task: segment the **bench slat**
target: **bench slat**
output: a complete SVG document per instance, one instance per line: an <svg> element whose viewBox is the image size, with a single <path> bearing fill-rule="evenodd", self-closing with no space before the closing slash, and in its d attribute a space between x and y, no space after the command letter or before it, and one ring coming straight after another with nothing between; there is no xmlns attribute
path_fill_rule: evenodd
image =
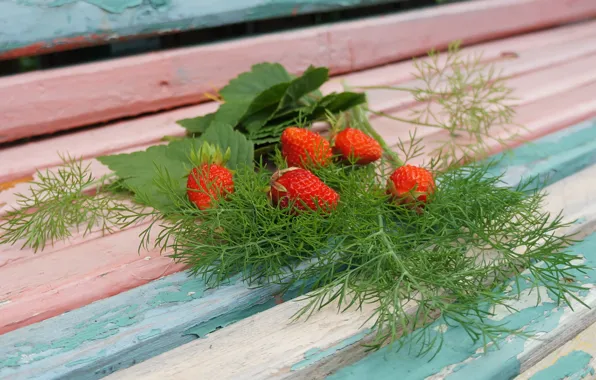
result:
<svg viewBox="0 0 596 380"><path fill-rule="evenodd" d="M2 367L0 362L0 374L13 378L70 376L83 379L97 378L106 374L153 356L198 337L204 337L215 329L273 306L276 287L249 289L242 282L214 290L206 290L200 281L179 273L45 321L0 336L0 356L17 363L29 358L33 362L21 368ZM233 347L257 350L264 349L263 354L257 354L258 360L266 360L272 348L258 344L265 336L256 337L263 328L270 330L275 338L278 329L294 329L315 345L320 337L337 340L352 333L356 325L359 329L365 317L350 313L339 317L333 312L324 311L313 320L329 320L334 322L324 325L331 329L323 335L305 333L304 326L288 326L288 321L298 304L292 301L268 310L276 316L265 325L252 325L253 318L238 323L255 332L243 330L239 335L251 341L250 345L243 343ZM574 153L573 140L580 150L588 137L596 133L596 124L577 126L523 148L525 153L521 159L512 158L507 161L516 172L527 165L528 171L544 160L545 142L551 151L551 165L541 165L542 174L557 171L563 175L570 175L579 168L568 164L566 157ZM283 350L272 349L292 363L301 361L301 352L309 348L302 341L289 339ZM213 352L220 352L219 339L214 332L213 337L192 343L208 344L215 343ZM568 144L552 145L557 137L567 139ZM210 353L202 352L196 357L208 360ZM557 202L555 208L573 202L567 198L564 204ZM317 326L317 322L308 322L308 330ZM29 347L38 347L33 355L29 354ZM233 364L242 367L243 359ZM60 350L51 350L54 346L64 347ZM228 328L235 329L236 324Z"/></svg>
<svg viewBox="0 0 596 380"><path fill-rule="evenodd" d="M442 48L454 40L461 39L468 44L563 23L574 20L587 19L596 15L596 3L591 0L575 0L572 7L559 0L479 0L396 15L343 23L241 40L162 52L60 69L18 75L3 79L0 85L0 136L0 142L12 141L19 138L43 134L168 108L204 101L204 93L223 86L229 79L246 70L253 64L264 61L280 62L291 72L301 72L310 64L328 66L333 74L360 70L423 54L433 47ZM397 45L394 36L404 36Z"/></svg>
<svg viewBox="0 0 596 380"><path fill-rule="evenodd" d="M594 376L594 369L596 366L596 345L593 344L596 340L596 323L594 323L566 343L562 345L530 368L529 368L514 379L517 380L538 380L559 379L565 376L570 379L587 379ZM536 360L542 356L537 355ZM523 364L532 363L529 361Z"/></svg>
<svg viewBox="0 0 596 380"><path fill-rule="evenodd" d="M74 1L53 2L51 6L14 2L0 2L0 15L6 17L4 21L3 39L0 43L0 59L17 58L21 56L61 51L76 48L103 44L111 42L214 27L280 17L297 16L317 12L346 10L354 7L387 3L395 0L302 0L287 4L265 0L249 0L207 1L180 0L172 2L160 1L147 2L131 1L94 2ZM43 23L39 20L52 20Z"/></svg>

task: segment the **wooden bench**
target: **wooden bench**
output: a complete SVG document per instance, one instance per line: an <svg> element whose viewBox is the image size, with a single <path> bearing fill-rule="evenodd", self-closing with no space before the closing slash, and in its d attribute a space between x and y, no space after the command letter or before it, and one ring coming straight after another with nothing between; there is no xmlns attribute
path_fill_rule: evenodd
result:
<svg viewBox="0 0 596 380"><path fill-rule="evenodd" d="M1 142L9 142L0 151L0 181L17 183L0 194L0 213L15 205L15 193L28 191L28 184L18 180L31 178L36 169L55 168L59 163L57 151L83 157L97 176L109 171L94 158L102 154L137 151L162 142L164 135L181 136L185 132L174 121L212 112L218 107L202 94L226 83L229 79L260 61L279 61L292 72L301 72L310 64L329 66L336 77L322 88L327 93L341 89L341 80L352 86L415 85L412 62L406 59L463 38L465 55L482 52L485 59L504 71L517 96L515 121L527 127L518 131L529 144L520 145L500 166L514 184L523 176L535 174L549 179L549 211L564 209L565 217L582 221L573 227L588 238L573 248L589 261L595 218L590 185L595 168L596 102L596 4L587 0L567 2L546 0L467 2L202 46L176 49L0 78L0 128ZM476 355L477 346L462 339L458 327L436 331L448 335L447 349L430 362L394 353L388 348L366 356L360 344L370 337L366 320L371 310L338 314L333 307L315 314L306 324L290 324L289 317L301 306L291 293L280 301L277 287L251 289L241 282L216 289L207 289L202 282L186 274L183 267L156 251L138 252L138 235L143 225L106 236L78 236L37 253L17 246L0 246L0 378L99 378L109 375L127 378L322 378L334 372L333 378L372 378L393 377L418 379L430 376L477 376L480 367L487 378L505 378L522 373L534 373L556 360L546 356L594 322L591 310L556 309L546 301L538 306L531 306L532 293L518 303L519 314L499 316L547 332L547 342L509 340L502 349L483 356ZM367 90L370 108L400 117L417 105L411 96L383 90ZM407 134L413 126L373 116L372 125L392 145ZM40 50L54 48L51 42L38 36L3 52L5 58L19 56L37 42ZM85 2L50 9L54 17L66 17L78 8L99 14L106 12ZM559 361L586 362L577 370L590 372L591 351L570 354L562 347ZM445 135L430 127L420 130L429 145ZM20 138L45 135L59 130L64 133L19 143ZM121 25L130 8L112 16ZM580 296L588 304L593 305L591 290ZM167 10L176 14L183 1ZM191 12L186 18L195 20L198 14ZM106 124L80 130L97 122ZM140 29L126 31L133 37ZM84 44L104 41L102 37Z"/></svg>

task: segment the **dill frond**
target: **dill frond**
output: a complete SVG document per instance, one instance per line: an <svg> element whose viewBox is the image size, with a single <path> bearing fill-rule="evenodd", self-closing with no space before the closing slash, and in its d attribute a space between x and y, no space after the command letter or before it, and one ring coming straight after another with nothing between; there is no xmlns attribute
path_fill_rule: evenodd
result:
<svg viewBox="0 0 596 380"><path fill-rule="evenodd" d="M0 244L15 244L22 240L22 247L30 247L36 252L44 249L47 245L72 237L74 231L86 235L94 231L109 233L116 227L122 225L122 213L123 207L129 208L117 194L125 191L112 175L96 178L92 175L89 164L85 165L82 160L67 156L61 156L63 164L55 170L37 171L37 180L31 182L28 193L16 195L16 207L4 215L0 224Z"/></svg>
<svg viewBox="0 0 596 380"><path fill-rule="evenodd" d="M463 56L460 52L460 41L450 44L444 60L438 52L431 50L425 60L414 59L415 77L421 85L413 88L390 86L360 87L366 89L388 89L409 92L419 106L412 108L410 118L403 118L366 108L369 113L418 126L431 127L447 131L447 136L428 153L435 158L435 168L444 170L452 166L475 160L486 155L491 142L496 143L505 148L513 140L517 138L517 134L513 134L508 138L500 138L492 132L498 128L511 132L513 127L523 127L514 123L513 118L515 111L512 105L515 99L511 95L514 90L507 86L505 77L490 64L482 62L482 54ZM421 150L421 144L414 141L415 148L409 147L412 141L398 143L397 150L406 156L409 152Z"/></svg>

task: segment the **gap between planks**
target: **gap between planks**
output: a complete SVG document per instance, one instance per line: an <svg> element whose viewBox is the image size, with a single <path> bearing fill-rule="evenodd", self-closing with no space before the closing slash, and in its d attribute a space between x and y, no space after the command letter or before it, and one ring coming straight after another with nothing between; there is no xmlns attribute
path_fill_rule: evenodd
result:
<svg viewBox="0 0 596 380"><path fill-rule="evenodd" d="M336 74L365 69L423 54L431 48L444 48L452 41L460 39L469 44L578 20L584 20L596 16L596 3L591 0L574 0L572 6L560 0L480 0L472 2L446 5L437 8L287 32L229 42L175 50L65 68L17 75L0 80L0 98L5 99L0 105L0 142L6 142L28 136L44 134L198 102L205 100L204 93L223 86L229 79L248 69L250 65L264 61L280 62L292 73L302 72L310 64L330 67L332 73ZM397 46L394 36L403 36Z"/></svg>
<svg viewBox="0 0 596 380"><path fill-rule="evenodd" d="M20 251L13 247L7 247L12 253L5 252L3 256L8 260L14 261L0 268L3 293L2 299L11 302L3 305L0 317L0 332L7 332L47 318L130 288L140 285L162 276L182 269L182 265L172 265L170 260L164 256L155 257L155 252L138 254L132 243L137 241L138 230L134 229L96 240L78 240L82 243L36 256L30 251ZM545 98L544 102L536 102L520 108L519 113L522 122L527 125L529 131L527 135L530 139L576 122L579 115L596 112L596 101L592 100L586 104L585 99L596 90L596 83L562 94L562 99L555 97ZM381 120L375 119L372 125L391 143L395 143L399 134L392 133L398 126L395 121L390 124L383 124ZM105 244L104 248L94 256L93 260L83 260L86 250L99 244ZM440 133L427 136L427 143L434 143L444 135ZM83 294L79 291L83 286L87 291ZM152 256L149 260L144 260L144 256ZM29 273L39 273L32 278ZM21 282L26 277L28 282ZM550 110L545 114L544 109ZM525 107L529 107L525 113Z"/></svg>

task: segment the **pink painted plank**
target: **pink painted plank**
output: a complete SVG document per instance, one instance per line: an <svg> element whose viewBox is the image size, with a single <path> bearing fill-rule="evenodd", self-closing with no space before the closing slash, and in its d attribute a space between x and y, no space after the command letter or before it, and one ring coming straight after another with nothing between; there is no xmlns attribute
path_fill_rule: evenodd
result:
<svg viewBox="0 0 596 380"><path fill-rule="evenodd" d="M432 47L442 48L453 40L462 39L468 44L581 19L588 19L596 15L596 3L592 0L481 0L400 14L264 36L249 39L182 49L54 70L19 75L0 81L0 142L11 141L22 137L47 133L202 101L204 92L223 85L230 78L247 69L252 64L264 61L279 61L292 72L300 72L310 64L329 66L334 74L364 69L422 54ZM400 36L398 44L394 36Z"/></svg>
<svg viewBox="0 0 596 380"><path fill-rule="evenodd" d="M35 169L42 169L59 164L57 152L68 152L76 156L85 158L110 153L133 146L155 142L165 135L183 135L183 130L174 121L182 118L191 117L213 112L216 107L215 103L204 104L121 122L87 131L76 132L47 140L23 144L0 151L0 162L11 162L10 166L2 168L0 172L0 181L6 181L32 174ZM532 34L470 47L462 50L462 54L476 54L483 51L485 57L496 59L504 52L515 50L520 57L516 59L508 59L496 63L497 68L502 68L507 75L519 75L552 65L564 63L577 58L584 63L583 55L596 53L596 22L590 22L590 28L573 26L558 30L566 36L572 36L578 40L563 41L550 31ZM323 87L323 92L341 91L341 79L352 86L398 84L412 78L412 62L408 61L361 72L357 72L334 78ZM413 98L408 94L391 91L369 91L369 100L374 109L388 111L397 110L413 102ZM561 82L561 86L568 86L573 82L568 78L559 74L567 69L563 68L550 72L544 72L544 76L550 76ZM569 70L576 80L580 80L587 73ZM413 87L420 82L411 81L401 85ZM583 35L589 30L593 35Z"/></svg>
<svg viewBox="0 0 596 380"><path fill-rule="evenodd" d="M158 263L147 266L143 264L145 253L137 254L138 227L114 235L88 241L72 247L68 247L48 254L44 253L32 260L18 261L0 268L0 300L11 301L3 305L0 317L0 334L50 317L92 301L106 297L149 281L162 273L171 273L182 268L171 266L169 261L165 258ZM581 119L596 114L596 101L592 96L596 90L596 82L528 104L517 107L518 117L516 121L524 123L530 131L525 137L532 138L572 124ZM396 143L396 138L412 126L403 126L396 122L378 118L373 120L374 127L386 137L389 143ZM432 144L442 134L430 129L426 140ZM132 267L136 268L132 276L128 269Z"/></svg>

